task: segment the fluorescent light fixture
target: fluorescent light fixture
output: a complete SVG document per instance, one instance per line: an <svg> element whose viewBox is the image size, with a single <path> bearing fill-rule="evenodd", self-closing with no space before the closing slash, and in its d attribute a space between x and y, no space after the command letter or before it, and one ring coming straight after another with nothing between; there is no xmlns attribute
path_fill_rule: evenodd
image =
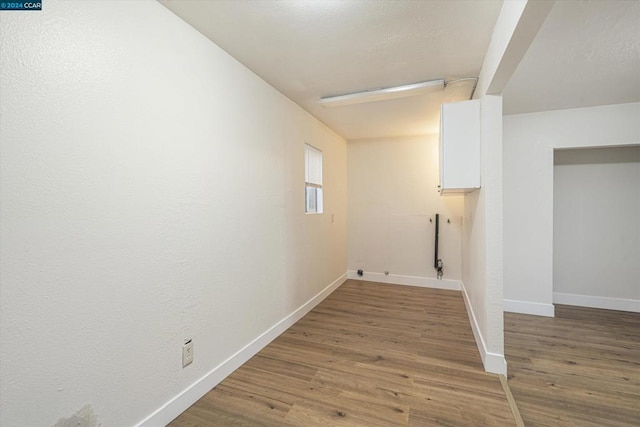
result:
<svg viewBox="0 0 640 427"><path fill-rule="evenodd" d="M336 107L371 102L387 100L419 95L438 91L444 89L444 79L435 80L395 87L376 89L363 92L321 98L318 102L325 107Z"/></svg>

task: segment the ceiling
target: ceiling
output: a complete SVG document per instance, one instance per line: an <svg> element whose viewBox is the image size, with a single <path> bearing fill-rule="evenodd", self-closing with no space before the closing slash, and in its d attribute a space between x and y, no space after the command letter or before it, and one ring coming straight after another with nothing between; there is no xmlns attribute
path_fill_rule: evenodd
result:
<svg viewBox="0 0 640 427"><path fill-rule="evenodd" d="M440 79L451 82L462 77L478 77L503 0L404 0L159 0L163 4L262 78L346 139L354 139L438 133L440 103L469 99L474 86L473 80L453 83L434 94L332 108L318 104L319 98ZM504 113L510 114L640 101L640 0L562 0L556 2L536 37L504 90Z"/></svg>
<svg viewBox="0 0 640 427"><path fill-rule="evenodd" d="M160 0L164 5L262 78L346 139L437 133L439 128L439 107L442 102L469 99L474 86L474 81L457 82L437 93L349 106L328 108L318 104L319 98L439 79L454 80L460 78L478 76L502 2L501 0L413 1L369 0L220 0L212 1L190 0Z"/></svg>
<svg viewBox="0 0 640 427"><path fill-rule="evenodd" d="M503 91L503 109L505 114L512 114L623 103L640 101L640 1L634 0L583 1L563 0L556 2L533 42Z"/></svg>

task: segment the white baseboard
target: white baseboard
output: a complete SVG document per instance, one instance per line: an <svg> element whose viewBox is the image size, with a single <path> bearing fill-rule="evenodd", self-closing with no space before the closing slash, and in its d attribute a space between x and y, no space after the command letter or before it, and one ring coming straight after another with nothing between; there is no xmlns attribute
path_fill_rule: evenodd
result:
<svg viewBox="0 0 640 427"><path fill-rule="evenodd" d="M347 275L349 279L370 281L374 282L412 286L433 288L459 291L462 287L462 282L458 280L443 279L439 280L435 278L392 274L386 275L382 273L370 272L364 272L363 276L358 276L356 270L348 270Z"/></svg>
<svg viewBox="0 0 640 427"><path fill-rule="evenodd" d="M504 311L508 312L549 317L554 317L555 313L554 304L548 304L531 302L515 300L504 299Z"/></svg>
<svg viewBox="0 0 640 427"><path fill-rule="evenodd" d="M640 312L640 300L592 296L574 294L558 293L553 293L553 297L554 303L586 307L635 312Z"/></svg>
<svg viewBox="0 0 640 427"><path fill-rule="evenodd" d="M233 372L310 311L347 280L347 274L345 273L328 286L297 309L256 338L250 343L220 364L138 424L137 427L150 427L165 426Z"/></svg>
<svg viewBox="0 0 640 427"><path fill-rule="evenodd" d="M466 290L463 283L462 286L462 291L463 297L476 343L484 366L485 371L492 373L507 375L507 365L506 360L503 354L492 353L488 351L478 323L472 307Z"/></svg>

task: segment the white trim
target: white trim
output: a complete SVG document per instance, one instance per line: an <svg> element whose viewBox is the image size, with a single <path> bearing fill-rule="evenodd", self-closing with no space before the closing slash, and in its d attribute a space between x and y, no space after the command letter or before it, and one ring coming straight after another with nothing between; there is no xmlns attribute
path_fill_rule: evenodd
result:
<svg viewBox="0 0 640 427"><path fill-rule="evenodd" d="M555 309L553 304L548 304L515 300L504 299L504 311L508 312L532 315L544 316L549 317L555 317Z"/></svg>
<svg viewBox="0 0 640 427"><path fill-rule="evenodd" d="M469 298L463 283L462 285L462 291L463 297L474 336L484 367L485 371L493 373L507 375L507 363L504 355L488 352L477 320L470 302Z"/></svg>
<svg viewBox="0 0 640 427"><path fill-rule="evenodd" d="M347 275L349 279L370 281L374 282L412 286L461 291L462 285L462 281L446 279L440 280L434 278L415 276L398 275L394 274L385 275L384 273L364 272L363 276L358 276L356 270L348 270Z"/></svg>
<svg viewBox="0 0 640 427"><path fill-rule="evenodd" d="M556 293L554 291L553 296L554 303L586 307L634 312L639 313L640 311L640 300L617 298L581 295L576 294Z"/></svg>
<svg viewBox="0 0 640 427"><path fill-rule="evenodd" d="M251 342L180 393L139 423L136 427L148 427L165 426L179 415L224 379L305 315L348 279L345 273L328 286L297 309L270 328Z"/></svg>

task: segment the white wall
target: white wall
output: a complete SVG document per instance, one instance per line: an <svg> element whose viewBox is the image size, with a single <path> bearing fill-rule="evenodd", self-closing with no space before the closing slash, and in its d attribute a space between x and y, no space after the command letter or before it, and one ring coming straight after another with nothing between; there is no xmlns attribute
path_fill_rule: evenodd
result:
<svg viewBox="0 0 640 427"><path fill-rule="evenodd" d="M502 98L498 96L483 96L481 102L481 188L465 195L464 204L463 253L463 278L465 299L476 341L486 370L495 373L506 373L506 363L504 353L502 303L503 298L502 253L502 172L501 164L502 148L502 131L501 127L502 113Z"/></svg>
<svg viewBox="0 0 640 427"><path fill-rule="evenodd" d="M622 309L636 305L640 312L640 146L597 149L565 150L555 151L554 181L554 208L553 285L555 303L560 297L564 302L582 305L586 297L592 306L599 304L605 308Z"/></svg>
<svg viewBox="0 0 640 427"><path fill-rule="evenodd" d="M361 268L365 271L365 279L420 285L458 288L461 277L461 222L463 197L459 196L440 196L438 192L438 135L411 137L356 140L348 141L348 268L350 273ZM435 213L440 213L439 256L444 262L444 281L435 281L436 272L433 267L435 220ZM389 277L384 276L385 271L389 271Z"/></svg>
<svg viewBox="0 0 640 427"><path fill-rule="evenodd" d="M464 196L465 212L463 226L463 293L475 339L486 371L506 375L507 367L504 355L503 312L503 237L502 98L501 94L553 6L553 2L519 0L504 2L493 30L491 41L488 47L473 98L481 100L481 188Z"/></svg>
<svg viewBox="0 0 640 427"><path fill-rule="evenodd" d="M72 423L72 415L84 407L81 416L105 427L136 424L200 380L211 380L215 368L346 273L346 142L302 110L155 1L47 1L41 12L3 13L1 19L0 238L1 250L0 346L1 386L0 426L30 426ZM325 215L304 215L304 142L324 150ZM195 360L192 366L181 368L181 345L187 336L194 339ZM199 383L201 393L207 390L207 381ZM149 424L166 422L160 415Z"/></svg>
<svg viewBox="0 0 640 427"><path fill-rule="evenodd" d="M506 310L553 316L553 157L554 149L628 145L640 143L640 103L625 104L507 116L503 120L504 130L503 159L504 177L504 294Z"/></svg>

